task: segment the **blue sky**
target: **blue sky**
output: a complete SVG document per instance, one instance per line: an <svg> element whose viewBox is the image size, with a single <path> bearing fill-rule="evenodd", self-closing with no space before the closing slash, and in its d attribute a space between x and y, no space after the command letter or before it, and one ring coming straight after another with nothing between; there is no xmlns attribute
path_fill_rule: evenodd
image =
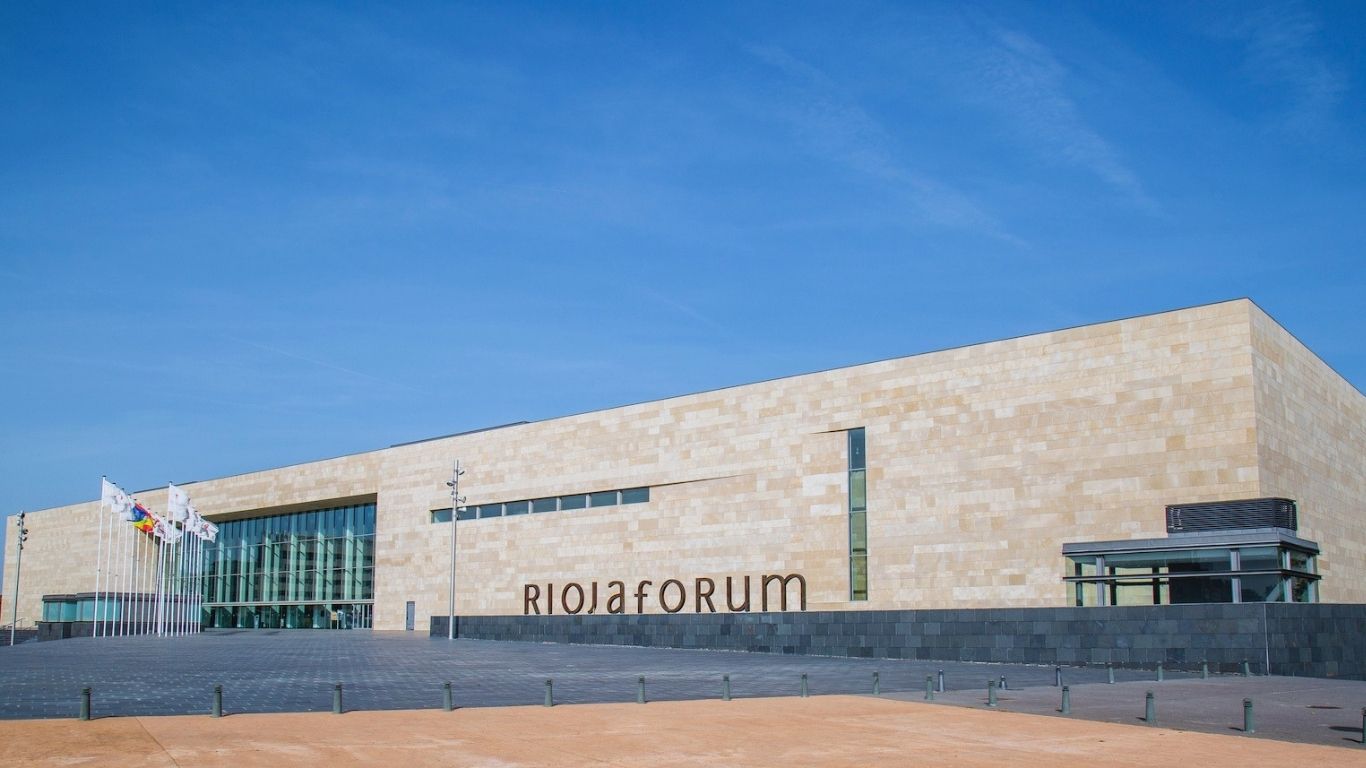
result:
<svg viewBox="0 0 1366 768"><path fill-rule="evenodd" d="M1366 382L1366 258L1366 6L1359 4L902 4L226 4L4 3L0 11L0 415L0 507L6 514L95 498L101 473L133 490L305 461L504 422L539 418L1249 295L1360 389Z"/></svg>

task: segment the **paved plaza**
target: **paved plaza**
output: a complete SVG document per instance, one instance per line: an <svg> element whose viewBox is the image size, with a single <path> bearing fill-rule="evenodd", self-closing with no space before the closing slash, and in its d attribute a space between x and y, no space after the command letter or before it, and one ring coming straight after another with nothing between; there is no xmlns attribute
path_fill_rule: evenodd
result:
<svg viewBox="0 0 1366 768"><path fill-rule="evenodd" d="M330 712L335 683L342 683L346 711L440 709L444 682L452 681L455 706L465 708L541 705L551 678L555 704L635 703L641 676L649 702L720 699L723 675L729 675L735 699L799 696L804 674L810 695L871 694L875 672L884 699L921 702L927 677L944 672L945 692L936 694L937 706L981 709L988 680L1007 679L1000 697L1001 711L1058 716L1059 695L1053 667L839 658L609 646L582 646L431 638L418 633L351 631L217 631L183 638L127 637L73 639L0 648L0 719L75 718L82 686L92 688L92 710L95 718L207 714L215 684L223 685L226 713ZM1203 681L1195 671L1167 670L1161 683L1150 670L1116 670L1116 684L1108 685L1104 668L1063 668L1062 675L1072 694L1073 717L1146 726L1142 721L1144 692L1155 691L1160 727L1241 735L1243 697L1255 700L1258 729L1251 738L1271 738L1357 748L1366 683L1306 678L1215 676Z"/></svg>
<svg viewBox="0 0 1366 768"><path fill-rule="evenodd" d="M730 675L732 695L738 698L798 695L804 673L810 694L871 693L873 673L878 673L882 692L923 691L925 677L944 669L946 690L983 689L986 679L1005 675L1012 687L1052 685L1055 673L1052 667L836 658L735 652L444 639L403 632L300 630L215 631L179 638L134 637L76 638L0 649L0 718L72 717L77 713L79 689L90 686L97 715L170 715L208 712L214 684L223 684L225 709L235 712L292 712L331 711L334 684L343 683L345 708L368 710L440 708L443 682L452 681L456 706L477 707L542 704L546 679L552 679L555 703L635 702L639 677L645 677L647 698L658 701L720 698L723 675ZM1104 680L1104 669L1067 669L1064 676L1071 682ZM1140 679L1145 672L1119 671L1120 679Z"/></svg>

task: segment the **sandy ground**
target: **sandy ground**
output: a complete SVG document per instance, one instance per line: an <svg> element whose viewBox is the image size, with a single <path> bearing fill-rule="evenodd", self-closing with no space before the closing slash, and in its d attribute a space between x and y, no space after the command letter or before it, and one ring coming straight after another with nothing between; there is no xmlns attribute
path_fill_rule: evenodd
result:
<svg viewBox="0 0 1366 768"><path fill-rule="evenodd" d="M220 719L198 716L11 721L0 722L0 766L327 766L364 765L513 767L522 766L865 766L872 764L946 766L1158 766L1184 764L1210 768L1258 765L1366 766L1366 747L1305 745L1232 735L1217 735L853 696L563 706L372 712L231 715Z"/></svg>

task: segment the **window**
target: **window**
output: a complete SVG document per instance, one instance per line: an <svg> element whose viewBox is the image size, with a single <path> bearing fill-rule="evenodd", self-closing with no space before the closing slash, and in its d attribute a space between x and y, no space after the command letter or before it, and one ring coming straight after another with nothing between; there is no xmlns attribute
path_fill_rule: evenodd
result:
<svg viewBox="0 0 1366 768"><path fill-rule="evenodd" d="M650 499L650 489L646 487L626 489L621 491L621 504L647 503Z"/></svg>
<svg viewBox="0 0 1366 768"><path fill-rule="evenodd" d="M476 518L477 512L476 508L472 507L463 507L458 510L457 519L460 521L472 520Z"/></svg>
<svg viewBox="0 0 1366 768"><path fill-rule="evenodd" d="M591 507L607 507L628 504L646 503L650 501L650 487L637 487L625 489L544 497L478 505L461 510L458 519L462 521L494 517L584 509ZM431 523L450 522L450 509L431 510Z"/></svg>
<svg viewBox="0 0 1366 768"><path fill-rule="evenodd" d="M618 492L614 490L589 494L590 502L590 506L595 507L612 506L618 504Z"/></svg>
<svg viewBox="0 0 1366 768"><path fill-rule="evenodd" d="M865 428L856 428L848 431L848 477L850 584L850 601L864 601L868 599L867 557L868 551L867 528L867 494Z"/></svg>

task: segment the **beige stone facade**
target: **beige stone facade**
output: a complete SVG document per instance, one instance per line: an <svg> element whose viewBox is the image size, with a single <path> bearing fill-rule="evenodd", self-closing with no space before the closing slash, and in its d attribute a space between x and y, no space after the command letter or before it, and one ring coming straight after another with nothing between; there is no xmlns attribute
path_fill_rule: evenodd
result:
<svg viewBox="0 0 1366 768"><path fill-rule="evenodd" d="M522 614L524 585L654 581L646 612L659 612L658 589L666 578L683 581L692 602L695 580L800 573L808 584L808 609L859 609L1058 606L1072 604L1064 576L1063 542L1163 537L1165 504L1280 496L1299 500L1301 535L1321 543L1322 600L1366 603L1366 399L1248 300L1240 300L775 380L448 438L184 486L206 516L223 519L376 500L375 626L402 628L406 601L415 601L419 627L448 608L449 525L431 523L430 511L449 506L445 481L456 458L467 468L462 487L470 505L633 487L650 487L648 503L459 522L457 612L464 614ZM31 513L20 614L35 618L41 594L92 590L95 503ZM869 600L850 602L847 429L867 430ZM155 511L165 506L162 491L138 495ZM6 584L13 578L13 537L6 558Z"/></svg>

